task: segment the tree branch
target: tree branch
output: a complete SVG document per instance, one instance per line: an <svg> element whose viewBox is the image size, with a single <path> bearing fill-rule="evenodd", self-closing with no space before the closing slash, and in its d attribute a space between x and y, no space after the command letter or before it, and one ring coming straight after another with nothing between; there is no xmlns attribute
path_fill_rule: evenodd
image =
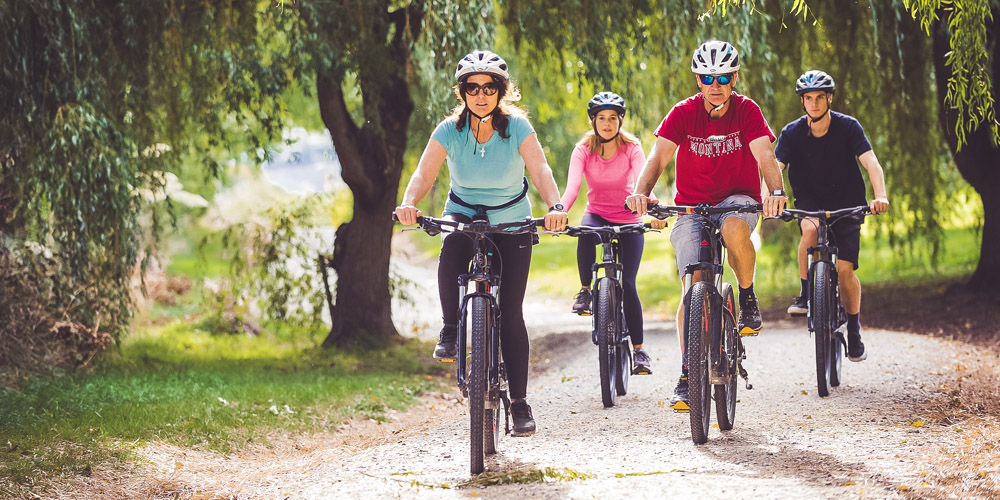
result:
<svg viewBox="0 0 1000 500"><path fill-rule="evenodd" d="M333 80L321 71L317 76L317 94L321 117L325 125L331 134L336 152L340 160L343 180L349 186L356 197L366 197L371 195L373 187L371 182L365 171L365 163L359 142L363 140L362 134L354 122L347 109L342 89L338 81Z"/></svg>

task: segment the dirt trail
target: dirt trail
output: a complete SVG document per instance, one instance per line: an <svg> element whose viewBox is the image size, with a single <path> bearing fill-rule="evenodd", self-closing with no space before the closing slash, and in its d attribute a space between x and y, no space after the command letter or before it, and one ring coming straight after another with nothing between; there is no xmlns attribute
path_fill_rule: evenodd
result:
<svg viewBox="0 0 1000 500"><path fill-rule="evenodd" d="M520 499L693 497L714 498L945 498L952 487L935 472L936 463L957 458L954 452L970 441L952 427L923 425L930 399L939 397L938 385L953 380L973 364L995 367L994 353L957 342L898 332L867 330L864 338L870 352L868 361L844 364L844 383L827 398L816 396L813 345L803 322L765 317L765 332L746 341L752 392L741 385L735 430L724 433L713 427L708 444L697 446L691 443L688 417L665 408L680 370L673 322L648 321L646 347L654 359L652 376L632 377L629 391L613 409L602 408L595 347L590 343L590 320L566 313L570 300L531 299L526 315L532 337L533 369L528 395L539 429L531 438L502 438L497 455L487 459L487 472L515 473L552 468L571 478L487 487L455 487L468 480L468 406L453 393L426 397L422 406L386 425L363 425L329 437L294 437L275 449L251 451L235 456L222 456L154 444L142 450L149 462L121 485L97 475L67 494L66 498L114 497L125 498L458 498L479 497ZM996 465L982 464L968 474L993 486L978 490L983 498L999 496ZM410 329L432 337L438 329L432 316ZM198 464L177 468L178 463Z"/></svg>

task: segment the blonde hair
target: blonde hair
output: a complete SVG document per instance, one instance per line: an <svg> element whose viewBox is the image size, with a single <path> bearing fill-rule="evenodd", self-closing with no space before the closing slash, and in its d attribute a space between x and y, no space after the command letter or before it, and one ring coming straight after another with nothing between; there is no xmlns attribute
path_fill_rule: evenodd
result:
<svg viewBox="0 0 1000 500"><path fill-rule="evenodd" d="M594 130L587 131L577 144L577 146L584 145L588 145L588 152L592 154L598 151L601 147L602 143L599 137ZM639 139L632 134L623 129L619 129L619 133L611 142L615 143L616 147L620 148L626 143L640 145Z"/></svg>

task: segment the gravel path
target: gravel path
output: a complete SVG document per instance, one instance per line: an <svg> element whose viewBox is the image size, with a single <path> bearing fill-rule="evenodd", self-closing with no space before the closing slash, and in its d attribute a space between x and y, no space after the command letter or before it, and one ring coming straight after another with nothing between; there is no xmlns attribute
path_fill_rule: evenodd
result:
<svg viewBox="0 0 1000 500"><path fill-rule="evenodd" d="M539 429L532 438L501 438L498 455L486 458L487 473L521 474L553 468L545 480L482 487L469 484L467 404L453 393L424 398L426 403L395 423L350 429L338 436L235 456L199 453L198 468L175 466L197 452L153 445L144 450L149 464L143 468L149 498L277 498L286 499L395 498L447 499L477 497L521 499L660 498L671 496L711 498L904 498L947 497L946 486L931 479L934 462L951 455L966 438L950 427L923 425L930 398L938 397L939 385L956 379L967 366L996 355L962 343L904 333L873 330L863 332L870 359L861 363L844 362L843 384L824 399L816 395L813 344L803 322L765 317L765 331L758 337L745 340L749 356L745 364L755 389L747 391L741 381L735 429L724 433L713 427L707 445L692 444L687 414L672 413L665 405L678 378L680 362L673 323L647 319L646 347L653 357L653 376L632 376L628 393L610 410L601 405L595 345L590 344L590 320L567 313L571 299L530 299L525 308L532 342L532 373L527 394ZM441 325L436 311L432 264L400 269L417 283L413 295L426 305L406 311L406 333L432 339Z"/></svg>

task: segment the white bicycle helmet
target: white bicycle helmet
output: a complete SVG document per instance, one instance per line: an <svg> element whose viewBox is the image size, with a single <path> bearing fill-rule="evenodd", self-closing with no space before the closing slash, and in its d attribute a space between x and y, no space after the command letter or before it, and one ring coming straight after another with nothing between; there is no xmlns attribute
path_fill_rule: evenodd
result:
<svg viewBox="0 0 1000 500"><path fill-rule="evenodd" d="M506 62L499 55L487 50L476 50L463 57L459 62L455 74L456 81L461 81L470 75L480 73L492 75L506 80L510 80Z"/></svg>
<svg viewBox="0 0 1000 500"><path fill-rule="evenodd" d="M831 76L824 72L819 70L809 70L800 76L796 83L796 93L800 96L808 92L815 91L825 91L830 93L834 93L835 83Z"/></svg>
<svg viewBox="0 0 1000 500"><path fill-rule="evenodd" d="M692 70L695 74L704 75L711 75L732 73L738 71L740 67L738 52L735 47L725 41L713 40L704 43L697 49L694 52L692 59Z"/></svg>
<svg viewBox="0 0 1000 500"><path fill-rule="evenodd" d="M626 104L623 98L612 92L606 91L595 94L588 104L588 114L592 120L600 110L609 109L615 110L619 114L620 118L624 118L626 111Z"/></svg>

